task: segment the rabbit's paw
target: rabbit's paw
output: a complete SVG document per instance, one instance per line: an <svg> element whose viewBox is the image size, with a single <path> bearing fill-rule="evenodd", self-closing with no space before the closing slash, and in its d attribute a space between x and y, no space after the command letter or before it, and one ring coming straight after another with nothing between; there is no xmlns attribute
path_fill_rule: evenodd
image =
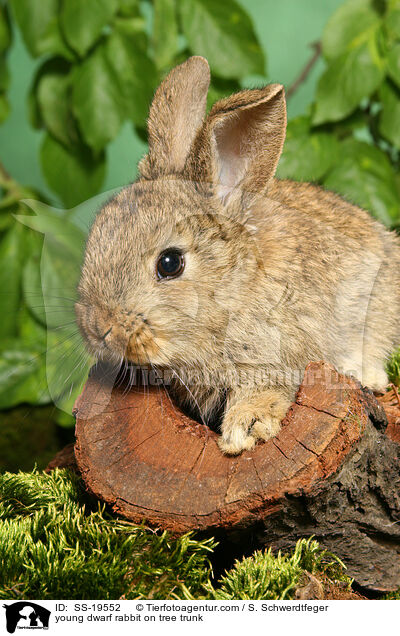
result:
<svg viewBox="0 0 400 636"><path fill-rule="evenodd" d="M250 396L249 398L234 402L226 411L221 428L221 435L218 440L218 444L223 453L230 455L236 455L253 447L258 439L267 440L275 436L280 431L280 424L290 404L289 400L277 392L270 390Z"/></svg>

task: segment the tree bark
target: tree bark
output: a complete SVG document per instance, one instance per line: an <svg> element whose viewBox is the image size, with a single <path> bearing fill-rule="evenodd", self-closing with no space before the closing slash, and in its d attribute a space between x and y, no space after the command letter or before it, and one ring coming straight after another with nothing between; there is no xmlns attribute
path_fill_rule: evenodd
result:
<svg viewBox="0 0 400 636"><path fill-rule="evenodd" d="M199 530L206 534L223 535L242 542L256 536L257 544L282 549L292 548L299 538L311 535L345 562L349 575L365 588L386 591L400 588L400 406L394 389L377 401L373 394L353 379L340 375L326 363L312 363L307 368L303 382L277 436L236 457L223 456L216 443L217 435L213 431L184 415L161 386L112 386L101 368L94 369L76 405L76 461L88 490L112 506L114 511L133 521L168 530L175 535L191 530Z"/></svg>

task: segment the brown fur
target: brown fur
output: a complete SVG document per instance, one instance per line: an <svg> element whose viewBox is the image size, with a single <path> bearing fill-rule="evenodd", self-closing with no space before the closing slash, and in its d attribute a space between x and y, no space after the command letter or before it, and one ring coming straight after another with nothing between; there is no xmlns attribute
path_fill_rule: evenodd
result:
<svg viewBox="0 0 400 636"><path fill-rule="evenodd" d="M217 103L203 123L209 72L207 61L195 56L172 71L157 90L149 118L149 153L140 164L141 178L114 197L97 216L88 238L76 309L78 322L90 349L96 356L119 364L124 359L170 371L177 400L195 405L203 419L211 417L227 396L219 443L224 453L237 453L275 435L309 361L323 359L374 388L381 388L388 382L384 368L386 357L400 341L400 240L361 209L314 185L273 179L285 136L286 116L283 88L278 85L240 93ZM181 248L187 262L182 276L171 280L157 280L154 266L160 253L168 247Z"/></svg>

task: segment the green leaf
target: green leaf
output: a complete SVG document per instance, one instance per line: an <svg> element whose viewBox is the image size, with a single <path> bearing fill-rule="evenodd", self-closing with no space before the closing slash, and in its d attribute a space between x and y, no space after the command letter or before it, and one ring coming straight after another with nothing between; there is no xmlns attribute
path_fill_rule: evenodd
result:
<svg viewBox="0 0 400 636"><path fill-rule="evenodd" d="M44 76L48 74L67 74L71 68L69 63L64 58L57 56L46 60L37 70L35 74L28 93L28 115L31 125L35 128L39 129L43 127L44 123L39 103L38 102L38 86Z"/></svg>
<svg viewBox="0 0 400 636"><path fill-rule="evenodd" d="M105 155L101 152L96 158L85 146L79 147L73 151L64 147L48 134L44 139L40 154L42 169L47 182L52 189L60 196L64 204L68 207L72 207L96 194L101 187L105 174Z"/></svg>
<svg viewBox="0 0 400 636"><path fill-rule="evenodd" d="M105 53L115 81L118 88L118 100L124 100L124 112L137 126L144 126L153 94L158 82L158 75L154 63L146 54L146 39L143 33L132 37L123 31L123 26L119 21L119 25L108 39L105 46Z"/></svg>
<svg viewBox="0 0 400 636"><path fill-rule="evenodd" d="M82 230L86 236L89 228L93 221L93 210L99 210L110 201L110 199L118 194L121 189L121 185L119 187L103 192L71 209L65 210L65 218Z"/></svg>
<svg viewBox="0 0 400 636"><path fill-rule="evenodd" d="M63 0L61 15L61 23L64 34L69 45L81 56L85 54L97 40L100 36L104 28L111 20L118 7L118 0Z"/></svg>
<svg viewBox="0 0 400 636"><path fill-rule="evenodd" d="M89 362L75 319L74 307L77 286L79 279L84 248L85 236L84 232L66 218L65 214L61 215L39 202L33 201L32 208L39 214L35 216L16 217L32 228L44 233L45 237L40 261L32 258L24 270L24 294L25 302L34 316L47 327L47 349L45 357L47 387L53 401L61 409L70 413L73 401L87 376Z"/></svg>
<svg viewBox="0 0 400 636"><path fill-rule="evenodd" d="M310 132L309 119L306 117L300 117L289 122L283 152L278 167L277 176L281 178L288 178L303 181L315 181L321 179L328 171L334 163L337 157L338 149L338 143L336 138L332 134L320 132Z"/></svg>
<svg viewBox="0 0 400 636"><path fill-rule="evenodd" d="M115 138L126 116L126 102L115 74L115 70L108 57L106 45L102 42L90 56L77 67L73 75L73 111L79 123L82 135L89 146L96 150L104 148L109 142Z"/></svg>
<svg viewBox="0 0 400 636"><path fill-rule="evenodd" d="M69 73L69 69L57 68L54 67L41 73L38 79L36 91L40 119L51 134L59 141L68 147L72 147L79 142L79 135L76 123L72 114L71 93L71 77Z"/></svg>
<svg viewBox="0 0 400 636"><path fill-rule="evenodd" d="M25 303L36 320L29 315L21 327L21 337L27 346L32 343L32 349L39 346L44 353L41 357L41 384L47 387L47 393L60 409L70 413L73 402L87 376L89 361L75 321L74 306L83 253L85 235L75 224L67 220L65 214L61 215L39 201L28 202L38 214L37 216L16 216L17 220L45 235L41 256L33 255L24 268L23 289ZM30 373L35 375L35 370L27 364ZM27 381L33 380L23 374L23 379Z"/></svg>
<svg viewBox="0 0 400 636"><path fill-rule="evenodd" d="M8 100L6 96L0 94L0 124L2 124L7 118L10 112L10 106Z"/></svg>
<svg viewBox="0 0 400 636"><path fill-rule="evenodd" d="M379 15L375 10L371 0L348 0L338 8L327 23L323 33L322 40L323 53L327 59L331 60L340 56L347 50L352 47L357 46L362 42L369 38L369 33L375 29L379 24L381 20Z"/></svg>
<svg viewBox="0 0 400 636"><path fill-rule="evenodd" d="M0 334L0 339L7 337L16 335L17 329L17 314L20 305L21 291L21 282L23 266L29 252L28 241L27 235L29 231L18 223L14 223L10 230L5 234L0 243L0 287L1 309Z"/></svg>
<svg viewBox="0 0 400 636"><path fill-rule="evenodd" d="M59 25L59 0L10 0L14 15L22 34L25 43L30 53L35 57L50 53L55 54L59 54L68 59L73 58L73 55L63 40Z"/></svg>
<svg viewBox="0 0 400 636"><path fill-rule="evenodd" d="M398 148L400 148L400 92L391 83L387 82L381 86L379 95L382 103L382 109L379 120L379 131L388 141Z"/></svg>
<svg viewBox="0 0 400 636"><path fill-rule="evenodd" d="M137 15L139 8L139 0L118 0L118 6L119 4L118 13L121 15L126 16L130 16L133 14Z"/></svg>
<svg viewBox="0 0 400 636"><path fill-rule="evenodd" d="M241 86L237 80L228 80L220 78L213 77L210 86L207 96L207 109L211 108L214 103L219 100L229 96L241 90Z"/></svg>
<svg viewBox="0 0 400 636"><path fill-rule="evenodd" d="M122 14L122 13L127 12L132 13L133 11L137 11L139 6L139 0L118 0L118 12Z"/></svg>
<svg viewBox="0 0 400 636"><path fill-rule="evenodd" d="M5 58L0 56L0 125L6 120L10 112L10 105L7 97L4 93L8 88L10 79L8 70ZM1 41L1 27L0 29L0 43Z"/></svg>
<svg viewBox="0 0 400 636"><path fill-rule="evenodd" d="M1 343L0 352L0 409L9 408L23 402L38 404L48 403L50 399L47 389L43 350L35 344L27 344L18 339L9 339Z"/></svg>
<svg viewBox="0 0 400 636"><path fill-rule="evenodd" d="M2 210L1 209L0 220L0 232L4 232L8 230L14 223L14 219L13 221L12 215Z"/></svg>
<svg viewBox="0 0 400 636"><path fill-rule="evenodd" d="M32 313L39 322L48 328L59 330L75 322L74 305L76 298L76 287L79 279L81 259L77 259L73 253L53 239L46 237L43 248L43 252L40 259L31 259L24 268L23 285L25 302Z"/></svg>
<svg viewBox="0 0 400 636"><path fill-rule="evenodd" d="M390 50L387 59L387 71L392 80L400 87L400 43L398 43Z"/></svg>
<svg viewBox="0 0 400 636"><path fill-rule="evenodd" d="M37 99L36 89L32 86L27 96L27 113L29 122L32 127L36 129L41 129L43 126L43 121L41 115L40 110Z"/></svg>
<svg viewBox="0 0 400 636"><path fill-rule="evenodd" d="M316 107L313 119L313 124L319 124L330 121L337 121L349 115L360 103L362 99L371 95L377 88L383 79L384 71L384 63L379 54L374 36L369 41L353 48L331 62L319 81L317 90Z"/></svg>
<svg viewBox="0 0 400 636"><path fill-rule="evenodd" d="M220 77L234 78L252 74L265 74L264 54L256 36L249 15L233 0L224 0L224 2L216 2L212 0L180 0L179 7L182 27L190 48L194 54L206 56L213 72Z"/></svg>
<svg viewBox="0 0 400 636"><path fill-rule="evenodd" d="M38 214L36 216L16 215L16 219L25 225L45 235L41 251L32 256L25 266L23 277L23 288L25 301L31 312L41 323L54 328L60 329L66 322L71 323L74 319L73 306L84 248L85 236L84 232L66 218L66 214L61 214L43 203L36 201L24 201L30 208Z"/></svg>
<svg viewBox="0 0 400 636"><path fill-rule="evenodd" d="M142 45L144 40L143 39L145 36L145 46L143 46L143 52L147 52L146 51L148 47L147 36L147 24L145 18L139 14L133 17L131 16L124 16L126 17L117 16L114 21L113 30L116 30L134 39L138 38Z"/></svg>
<svg viewBox="0 0 400 636"><path fill-rule="evenodd" d="M324 180L324 185L328 188L336 191L344 196L348 200L372 212L374 216L386 225L391 226L398 217L400 204L400 200L396 182L396 176L389 160L383 151L366 143L350 139L340 144L340 156L337 164Z"/></svg>
<svg viewBox="0 0 400 636"><path fill-rule="evenodd" d="M388 44L390 48L396 40L399 41L400 39L400 6L393 6L393 9L388 11L385 17L384 22L385 30L389 40Z"/></svg>
<svg viewBox="0 0 400 636"><path fill-rule="evenodd" d="M68 220L67 216L70 211L56 211L51 207L40 201L31 199L22 202L33 211L36 215L14 215L15 219L26 226L55 240L70 250L75 260L80 259L83 252L85 237L84 232L74 223Z"/></svg>
<svg viewBox="0 0 400 636"><path fill-rule="evenodd" d="M28 307L22 304L18 317L18 330L19 336L22 342L29 347L38 348L43 351L46 349L47 337L47 332L45 326L35 318L33 314L28 308Z"/></svg>
<svg viewBox="0 0 400 636"><path fill-rule="evenodd" d="M0 58L0 91L4 91L8 89L10 80L10 77L8 69L6 62L4 58Z"/></svg>
<svg viewBox="0 0 400 636"><path fill-rule="evenodd" d="M158 68L162 69L169 66L172 62L177 51L178 41L178 28L176 14L176 7L175 0L154 0L153 38L154 59Z"/></svg>
<svg viewBox="0 0 400 636"><path fill-rule="evenodd" d="M43 297L43 290L40 272L40 255L34 254L27 262L24 266L22 280L24 298L27 306L36 320L41 324L43 328L46 327L46 312L45 303Z"/></svg>
<svg viewBox="0 0 400 636"><path fill-rule="evenodd" d="M7 7L0 5L0 54L4 53L10 47L12 39L12 35Z"/></svg>
<svg viewBox="0 0 400 636"><path fill-rule="evenodd" d="M139 7L139 0L118 0L119 9L118 10L119 14L126 16L137 15Z"/></svg>

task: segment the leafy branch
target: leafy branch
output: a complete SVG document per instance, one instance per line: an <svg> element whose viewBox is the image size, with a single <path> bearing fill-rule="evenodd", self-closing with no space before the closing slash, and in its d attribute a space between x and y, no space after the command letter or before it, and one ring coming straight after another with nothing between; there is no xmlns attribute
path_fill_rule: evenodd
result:
<svg viewBox="0 0 400 636"><path fill-rule="evenodd" d="M378 3L371 0L346 0L331 17L323 32L320 49L327 66L319 79L314 101L308 114L289 122L285 147L278 171L279 176L298 180L315 181L341 194L349 200L367 209L388 227L398 227L400 219L400 183L398 175L400 144L400 0L388 0ZM291 95L306 77L318 57L316 52L289 91Z"/></svg>
<svg viewBox="0 0 400 636"><path fill-rule="evenodd" d="M310 45L314 52L312 56L294 82L287 88L286 93L286 97L288 101L291 98L302 84L306 81L310 73L315 65L321 54L322 47L320 42L315 42Z"/></svg>
<svg viewBox="0 0 400 636"><path fill-rule="evenodd" d="M226 0L222 3L215 3L210 0L155 0L144 4L136 0L19 0L9 0L13 16L30 54L42 61L33 79L29 99L30 118L34 127L45 131L40 155L42 171L50 188L58 195L66 206L72 207L96 194L101 188L107 168L107 147L118 135L124 122L130 122L142 138L151 97L163 74L192 53L205 55L209 60L213 76L212 93L214 99L237 90L242 77L254 73L265 74L264 54L257 39L249 16L235 0Z"/></svg>

